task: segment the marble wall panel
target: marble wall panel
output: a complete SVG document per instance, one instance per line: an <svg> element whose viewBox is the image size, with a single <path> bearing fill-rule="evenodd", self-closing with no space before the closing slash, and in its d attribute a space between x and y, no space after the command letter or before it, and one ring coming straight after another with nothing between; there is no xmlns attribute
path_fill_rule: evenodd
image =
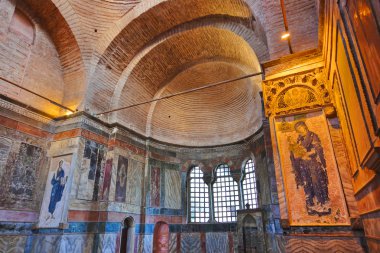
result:
<svg viewBox="0 0 380 253"><path fill-rule="evenodd" d="M201 245L200 234L198 233L182 233L181 236L181 253L197 253L201 252Z"/></svg>
<svg viewBox="0 0 380 253"><path fill-rule="evenodd" d="M153 235L140 235L138 236L137 249L136 253L151 253L152 251L153 239Z"/></svg>
<svg viewBox="0 0 380 253"><path fill-rule="evenodd" d="M229 251L228 240L228 234L226 233L206 233L206 252L215 252L222 253L226 252L227 253Z"/></svg>
<svg viewBox="0 0 380 253"><path fill-rule="evenodd" d="M92 251L94 239L94 235L92 234L86 234L80 235L74 234L76 235L66 235L62 236L62 239L60 245L60 252L65 253L93 252Z"/></svg>
<svg viewBox="0 0 380 253"><path fill-rule="evenodd" d="M127 191L126 202L134 205L141 206L142 196L143 181L144 169L144 164L135 160L130 160L130 162L127 174Z"/></svg>
<svg viewBox="0 0 380 253"><path fill-rule="evenodd" d="M41 236L34 236L32 245L31 250L32 253L59 253L60 251L60 244L62 239L62 235L45 235Z"/></svg>
<svg viewBox="0 0 380 253"><path fill-rule="evenodd" d="M176 233L172 233L170 234L169 243L169 252L172 253L177 253L177 235Z"/></svg>
<svg viewBox="0 0 380 253"><path fill-rule="evenodd" d="M26 237L24 236L0 236L0 252L5 253L20 253L24 252L24 248L26 243Z"/></svg>
<svg viewBox="0 0 380 253"><path fill-rule="evenodd" d="M150 177L151 175L150 182L151 180L150 189L150 206L155 207L159 207L160 205L160 168L158 167L152 167L151 170Z"/></svg>
<svg viewBox="0 0 380 253"><path fill-rule="evenodd" d="M98 245L98 249L97 252L108 253L114 253L116 249L116 242L117 234L101 234L97 236L99 237Z"/></svg>
<svg viewBox="0 0 380 253"><path fill-rule="evenodd" d="M341 130L339 122L337 118L329 120L329 129L336 159L343 188L350 215L352 217L357 217L358 215L357 205L353 190L351 174L351 170L348 157L347 156L347 151L343 134Z"/></svg>
<svg viewBox="0 0 380 253"><path fill-rule="evenodd" d="M102 184L100 175L103 174L105 159L106 148L104 146L93 141L87 140L85 145L82 163L81 167L79 171L80 172L78 189L77 196L78 199L91 200L98 200L99 186Z"/></svg>
<svg viewBox="0 0 380 253"><path fill-rule="evenodd" d="M7 162L10 150L11 150L12 140L4 136L0 136L0 181L5 171L6 162Z"/></svg>
<svg viewBox="0 0 380 253"><path fill-rule="evenodd" d="M181 176L179 171L166 169L164 172L164 190L165 188L164 197L164 207L167 208L180 209L181 207Z"/></svg>

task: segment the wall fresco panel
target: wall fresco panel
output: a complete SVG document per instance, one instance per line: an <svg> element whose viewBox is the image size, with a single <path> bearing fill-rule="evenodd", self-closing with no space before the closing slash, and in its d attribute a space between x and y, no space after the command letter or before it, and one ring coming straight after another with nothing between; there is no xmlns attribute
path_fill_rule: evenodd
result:
<svg viewBox="0 0 380 253"><path fill-rule="evenodd" d="M80 170L80 177L77 196L78 199L89 200L98 200L99 186L103 183L100 182L104 167L105 161L105 156L106 150L104 146L93 141L86 140L83 157L82 164Z"/></svg>
<svg viewBox="0 0 380 253"><path fill-rule="evenodd" d="M128 171L129 160L125 157L120 155L118 159L117 171L116 175L115 190L115 201L118 202L125 202L126 200L127 179Z"/></svg>
<svg viewBox="0 0 380 253"><path fill-rule="evenodd" d="M11 207L30 208L35 207L35 194L36 186L41 168L44 154L42 148L22 142L19 147L18 153L13 153L11 157L8 160L2 182L2 188L3 190L0 195L0 205Z"/></svg>
<svg viewBox="0 0 380 253"><path fill-rule="evenodd" d="M66 209L68 196L70 191L69 178L71 178L71 165L72 155L66 155L68 156L63 156L52 158L49 172L46 184L45 191L40 213L39 227L59 227L60 223L64 223L67 221L63 218L68 217L65 215Z"/></svg>
<svg viewBox="0 0 380 253"><path fill-rule="evenodd" d="M104 172L102 176L103 180L102 179L103 183L102 186L100 189L99 199L103 201L107 201L108 200L111 187L112 168L113 164L113 159L107 159L105 165Z"/></svg>

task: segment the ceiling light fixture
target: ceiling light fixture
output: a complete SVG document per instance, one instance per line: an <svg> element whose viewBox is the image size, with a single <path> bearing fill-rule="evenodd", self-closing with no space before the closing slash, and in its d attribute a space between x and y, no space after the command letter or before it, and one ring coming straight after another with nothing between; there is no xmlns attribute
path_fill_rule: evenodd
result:
<svg viewBox="0 0 380 253"><path fill-rule="evenodd" d="M282 14L283 16L283 20L285 31L285 32L281 37L282 40L287 40L287 42L290 54L293 54L293 52L290 40L290 36L288 28L288 23L286 14L285 5L285 0L280 0Z"/></svg>
<svg viewBox="0 0 380 253"><path fill-rule="evenodd" d="M281 37L282 40L288 39L290 37L290 33L289 32L285 32Z"/></svg>

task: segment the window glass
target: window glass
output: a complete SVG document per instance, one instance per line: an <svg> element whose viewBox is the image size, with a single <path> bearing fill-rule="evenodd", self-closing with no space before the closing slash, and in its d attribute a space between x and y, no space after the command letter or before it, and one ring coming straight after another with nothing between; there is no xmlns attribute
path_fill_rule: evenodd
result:
<svg viewBox="0 0 380 253"><path fill-rule="evenodd" d="M203 177L203 173L198 166L191 169L189 176L189 184L190 192L189 197L190 209L189 213L191 222L208 222L209 218L209 193L207 184L204 183Z"/></svg>
<svg viewBox="0 0 380 253"><path fill-rule="evenodd" d="M248 203L250 206L250 208L256 208L258 207L257 198L257 187L256 182L255 167L253 162L251 158L245 165L244 170L244 175L242 183L243 196L244 202L244 206Z"/></svg>
<svg viewBox="0 0 380 253"><path fill-rule="evenodd" d="M239 195L238 184L233 179L230 172L230 168L224 164L218 167L215 172L216 179L213 185L213 192L214 208L215 220L219 222L232 222L236 221L237 212L236 212L239 208Z"/></svg>

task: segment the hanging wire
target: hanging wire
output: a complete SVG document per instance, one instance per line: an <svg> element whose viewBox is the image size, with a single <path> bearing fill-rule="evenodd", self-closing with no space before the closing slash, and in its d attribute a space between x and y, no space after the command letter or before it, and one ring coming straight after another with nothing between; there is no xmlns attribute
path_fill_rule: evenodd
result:
<svg viewBox="0 0 380 253"><path fill-rule="evenodd" d="M213 87L214 87L225 84L234 82L263 74L262 72L258 72L260 73L255 73L246 75L236 78L222 81L205 85L197 88L190 89L180 92L172 94L158 98L134 104L127 106L114 109L107 111L101 112L94 115L98 116L114 112L131 108L146 104L147 104L158 101L171 98L173 97L182 95Z"/></svg>

